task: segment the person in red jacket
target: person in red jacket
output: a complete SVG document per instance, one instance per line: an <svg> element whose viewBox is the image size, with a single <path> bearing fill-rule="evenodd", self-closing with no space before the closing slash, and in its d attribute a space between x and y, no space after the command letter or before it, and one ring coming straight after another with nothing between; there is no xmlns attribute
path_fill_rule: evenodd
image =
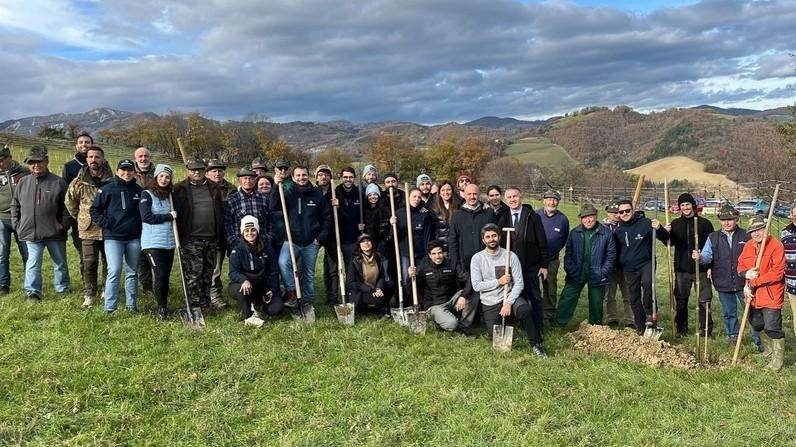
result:
<svg viewBox="0 0 796 447"><path fill-rule="evenodd" d="M751 304L749 321L755 331L764 330L770 341L763 338L764 352L760 355L771 359L766 368L778 372L783 366L785 341L782 326L782 310L785 289L784 274L786 266L783 243L767 234L765 219L761 216L753 216L747 231L751 238L742 251L738 260L738 272L748 280L744 290L745 302ZM765 239L765 244L760 264L756 268L756 261L760 247Z"/></svg>

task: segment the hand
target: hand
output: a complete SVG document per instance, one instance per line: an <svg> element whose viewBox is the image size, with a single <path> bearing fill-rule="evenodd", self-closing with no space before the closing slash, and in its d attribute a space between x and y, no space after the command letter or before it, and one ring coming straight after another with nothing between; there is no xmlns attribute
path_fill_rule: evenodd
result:
<svg viewBox="0 0 796 447"><path fill-rule="evenodd" d="M176 211L173 210L168 213L172 216L172 220L176 220L177 216L177 215Z"/></svg>
<svg viewBox="0 0 796 447"><path fill-rule="evenodd" d="M659 230L661 225L660 226L660 221L657 219L652 219L651 221L651 225L655 230Z"/></svg>
<svg viewBox="0 0 796 447"><path fill-rule="evenodd" d="M500 315L503 317L509 317L511 314L512 307L510 303L506 302L505 301L502 307L501 306Z"/></svg>
<svg viewBox="0 0 796 447"><path fill-rule="evenodd" d="M500 285L505 285L510 283L511 279L511 275L509 274L505 274L499 278L498 281Z"/></svg>
<svg viewBox="0 0 796 447"><path fill-rule="evenodd" d="M667 232L671 232L671 224L666 224L664 227L664 228Z"/></svg>
<svg viewBox="0 0 796 447"><path fill-rule="evenodd" d="M360 224L357 225L359 231L362 232L365 230L365 224L360 223Z"/></svg>
<svg viewBox="0 0 796 447"><path fill-rule="evenodd" d="M397 217L395 216L391 216L389 220L390 224L392 225L396 225L398 221Z"/></svg>
<svg viewBox="0 0 796 447"><path fill-rule="evenodd" d="M752 289L749 285L745 285L743 290L745 301L746 304L750 304L752 299L754 298L754 293Z"/></svg>
<svg viewBox="0 0 796 447"><path fill-rule="evenodd" d="M337 207L339 207L339 200L337 198L333 198L331 202L332 206Z"/></svg>
<svg viewBox="0 0 796 447"><path fill-rule="evenodd" d="M239 290L243 295L247 295L251 294L253 288L249 280L245 280L241 285L240 289Z"/></svg>
<svg viewBox="0 0 796 447"><path fill-rule="evenodd" d="M466 306L467 302L467 298L460 296L457 300L457 301L455 305L455 310L458 311L462 311Z"/></svg>
<svg viewBox="0 0 796 447"><path fill-rule="evenodd" d="M414 278L416 274L416 267L410 266L409 266L407 270L407 272L410 278Z"/></svg>
<svg viewBox="0 0 796 447"><path fill-rule="evenodd" d="M712 280L712 269L708 269L706 272L707 278L710 280Z"/></svg>
<svg viewBox="0 0 796 447"><path fill-rule="evenodd" d="M701 259L701 251L696 249L692 251L692 256L691 256L693 260L698 261Z"/></svg>
<svg viewBox="0 0 796 447"><path fill-rule="evenodd" d="M548 269L546 268L540 268L538 274L538 278L539 276L542 280L546 280L548 276Z"/></svg>
<svg viewBox="0 0 796 447"><path fill-rule="evenodd" d="M752 268L747 271L745 275L745 278L749 280L755 279L759 277L759 272L757 268Z"/></svg>

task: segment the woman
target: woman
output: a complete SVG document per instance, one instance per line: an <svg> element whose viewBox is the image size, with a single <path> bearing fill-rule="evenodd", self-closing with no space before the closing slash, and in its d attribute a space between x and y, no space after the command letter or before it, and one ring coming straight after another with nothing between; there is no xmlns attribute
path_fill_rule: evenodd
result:
<svg viewBox="0 0 796 447"><path fill-rule="evenodd" d="M157 164L154 171L154 178L150 180L148 189L143 192L139 206L140 213L143 224L141 239L141 246L142 252L154 271L154 286L153 290L157 307L156 315L159 321L168 319L167 300L169 289L169 280L173 264L175 244L173 225L177 213L172 208L170 201L172 187L173 169L167 164Z"/></svg>
<svg viewBox="0 0 796 447"><path fill-rule="evenodd" d="M454 199L453 190L453 185L447 180L443 180L440 184L438 193L434 196L430 207L435 225L434 238L442 242L444 251L447 252L448 248L448 236L451 218L455 211L458 209L460 202Z"/></svg>
<svg viewBox="0 0 796 447"><path fill-rule="evenodd" d="M369 184L365 191L366 197L366 201L363 208L364 232L370 235L375 250L381 253L385 253L385 245L390 236L389 217L389 207L385 208L380 202L381 198L379 187L374 184Z"/></svg>
<svg viewBox="0 0 796 447"><path fill-rule="evenodd" d="M364 233L358 237L358 243L349 267L349 271L346 277L346 289L349 294L349 300L355 304L358 313L379 313L389 318L390 314L389 307L390 293L385 271L379 253L373 249L373 241L368 234Z"/></svg>
<svg viewBox="0 0 796 447"><path fill-rule="evenodd" d="M250 215L246 215L241 219L240 230L242 239L238 246L231 251L229 258L229 272L230 284L228 288L230 295L238 300L245 325L263 327L265 314L273 316L279 314L283 309L284 305L279 293L277 260L269 246L263 244L259 236L260 229L258 219Z"/></svg>
<svg viewBox="0 0 796 447"><path fill-rule="evenodd" d="M411 188L408 194L408 198L406 206L409 206L409 210L411 222L407 222L407 208L403 207L396 211L396 216L390 218L391 225L394 218L397 224L399 239L399 247L401 261L402 277L405 285L408 283L408 269L410 265L410 257L408 231L412 231L412 246L414 257L414 263L416 264L426 256L427 244L431 240L433 227L433 223L431 215L426 208L422 198L422 192L417 188Z"/></svg>
<svg viewBox="0 0 796 447"><path fill-rule="evenodd" d="M257 178L256 187L258 191L263 194L270 195L272 189L273 181L267 176L261 176Z"/></svg>

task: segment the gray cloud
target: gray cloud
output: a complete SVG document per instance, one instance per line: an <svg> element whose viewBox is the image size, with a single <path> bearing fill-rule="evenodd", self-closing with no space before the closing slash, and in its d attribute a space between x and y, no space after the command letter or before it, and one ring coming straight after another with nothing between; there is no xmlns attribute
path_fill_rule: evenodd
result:
<svg viewBox="0 0 796 447"><path fill-rule="evenodd" d="M670 8L643 15L602 7L585 7L566 2L520 3L509 0L380 1L366 0L331 3L320 0L258 2L231 0L225 2L127 1L116 0L102 4L105 9L86 34L88 39L106 40L124 49L116 50L86 42L85 48L61 48L42 33L8 40L0 57L5 70L0 96L5 105L0 119L58 112L77 112L101 105L136 111L198 111L217 118L239 118L248 112L258 112L276 119L441 122L472 119L486 115L545 117L589 105L625 104L639 108L687 106L710 102L727 104L757 101L792 103L793 91L784 86L796 82L788 52L796 39L796 9L789 0L763 2L710 0L691 6Z"/></svg>

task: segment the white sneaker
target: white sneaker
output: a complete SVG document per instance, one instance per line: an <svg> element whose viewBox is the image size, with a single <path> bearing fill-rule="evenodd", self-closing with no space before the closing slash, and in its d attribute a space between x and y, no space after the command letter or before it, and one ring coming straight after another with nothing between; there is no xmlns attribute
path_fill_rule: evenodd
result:
<svg viewBox="0 0 796 447"><path fill-rule="evenodd" d="M94 303L94 298L88 295L86 295L82 304L83 309L84 308L87 308L93 305Z"/></svg>
<svg viewBox="0 0 796 447"><path fill-rule="evenodd" d="M253 311L253 316L259 319L264 321L265 319L265 317L262 312L256 311L257 310Z"/></svg>
<svg viewBox="0 0 796 447"><path fill-rule="evenodd" d="M244 319L244 323L247 327L248 326L262 327L264 323L264 320L254 315L253 315L245 320Z"/></svg>

